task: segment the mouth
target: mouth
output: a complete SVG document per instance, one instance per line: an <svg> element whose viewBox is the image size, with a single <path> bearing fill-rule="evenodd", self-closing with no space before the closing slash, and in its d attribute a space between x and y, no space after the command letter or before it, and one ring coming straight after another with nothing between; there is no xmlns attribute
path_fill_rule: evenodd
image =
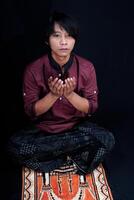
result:
<svg viewBox="0 0 134 200"><path fill-rule="evenodd" d="M62 48L58 50L65 51L70 50L66 48Z"/></svg>

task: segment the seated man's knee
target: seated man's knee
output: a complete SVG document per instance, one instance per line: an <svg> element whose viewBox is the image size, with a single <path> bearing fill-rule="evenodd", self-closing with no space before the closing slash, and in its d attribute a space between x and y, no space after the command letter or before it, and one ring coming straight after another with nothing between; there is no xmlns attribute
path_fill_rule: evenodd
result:
<svg viewBox="0 0 134 200"><path fill-rule="evenodd" d="M115 139L113 133L109 132L107 134L108 139L107 137L108 142L107 145L108 143L107 147L108 151L112 150L115 144Z"/></svg>

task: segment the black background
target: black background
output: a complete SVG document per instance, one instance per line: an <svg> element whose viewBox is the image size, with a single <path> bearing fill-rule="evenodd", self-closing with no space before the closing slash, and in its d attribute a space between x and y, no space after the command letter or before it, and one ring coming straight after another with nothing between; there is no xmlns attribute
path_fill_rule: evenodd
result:
<svg viewBox="0 0 134 200"><path fill-rule="evenodd" d="M133 170L134 166L134 158L133 153L134 147L134 119L133 115L134 111L134 91L133 87L134 83L134 54L133 50L134 42L134 2L122 0L115 1L109 0L110 1L85 0L81 1L53 0L45 1L47 0L26 0L6 0L2 2L1 11L1 27L0 31L2 52L1 55L1 83L2 87L1 94L1 119L2 117L1 130L1 169L0 173L3 184L2 192L7 191L8 184L8 192L5 193L4 200L19 200L21 188L21 170L11 162L6 153L5 145L9 137L17 130L18 130L28 123L23 110L22 93L22 77L25 66L30 62L41 56L47 51L44 43L43 32L50 12L55 9L63 11L72 15L78 19L80 27L80 37L75 49L76 53L90 60L94 64L96 71L99 89L99 109L92 118L93 121L110 130L114 133L116 141L115 147L111 155L106 160L104 164L106 169L107 175L113 194L115 200L134 200L133 182L134 174Z"/></svg>

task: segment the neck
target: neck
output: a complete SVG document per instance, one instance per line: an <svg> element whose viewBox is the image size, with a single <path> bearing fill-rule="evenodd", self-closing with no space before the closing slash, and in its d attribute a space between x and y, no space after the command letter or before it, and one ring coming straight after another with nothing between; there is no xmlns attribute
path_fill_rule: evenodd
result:
<svg viewBox="0 0 134 200"><path fill-rule="evenodd" d="M70 57L70 55L66 56L58 56L52 53L52 56L53 58L60 66L61 67L68 62L68 61Z"/></svg>

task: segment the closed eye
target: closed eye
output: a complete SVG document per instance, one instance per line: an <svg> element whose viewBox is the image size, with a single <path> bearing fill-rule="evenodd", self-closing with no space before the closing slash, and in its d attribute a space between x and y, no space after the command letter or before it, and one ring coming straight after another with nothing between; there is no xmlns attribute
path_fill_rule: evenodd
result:
<svg viewBox="0 0 134 200"><path fill-rule="evenodd" d="M55 37L60 37L60 34L58 33L53 33L52 36Z"/></svg>

